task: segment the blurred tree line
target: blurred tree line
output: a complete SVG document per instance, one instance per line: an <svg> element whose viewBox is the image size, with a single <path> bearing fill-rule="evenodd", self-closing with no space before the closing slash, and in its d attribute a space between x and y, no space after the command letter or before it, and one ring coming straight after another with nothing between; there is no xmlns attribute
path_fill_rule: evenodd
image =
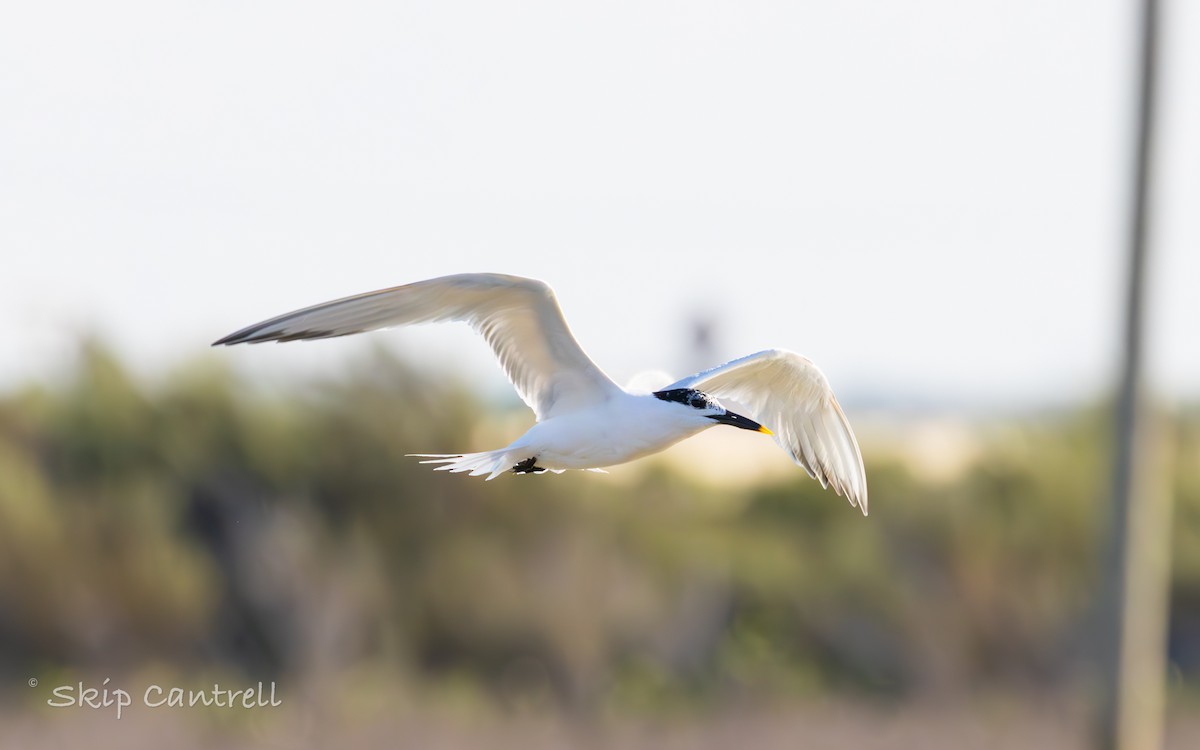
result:
<svg viewBox="0 0 1200 750"><path fill-rule="evenodd" d="M53 385L32 385L0 398L0 669L11 679L51 668L84 673L166 663L183 673L221 667L254 678L309 678L369 667L424 685L459 679L502 701L545 700L569 706L656 705L837 690L888 696L996 685L1059 685L1088 670L1111 452L1104 410L1086 409L980 428L985 450L959 476L924 480L891 454L866 454L873 513L867 520L797 470L787 482L752 482L738 489L712 487L654 460L624 481L592 475L505 476L491 482L433 472L404 453L483 449L512 438L480 420L481 404L460 384L427 375L378 352L352 378L260 392L207 360L153 385L137 380L105 348L90 344L75 371ZM1171 648L1175 673L1195 685L1200 672L1200 418L1193 410L1177 418L1176 510Z"/></svg>

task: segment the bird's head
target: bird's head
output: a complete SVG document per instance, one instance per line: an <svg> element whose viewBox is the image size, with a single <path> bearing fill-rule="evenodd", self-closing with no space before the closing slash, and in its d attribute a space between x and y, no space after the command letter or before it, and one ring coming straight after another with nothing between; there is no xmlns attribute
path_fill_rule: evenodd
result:
<svg viewBox="0 0 1200 750"><path fill-rule="evenodd" d="M720 424L726 424L740 428L764 433L769 435L773 434L769 429L759 423L728 410L724 407L714 398L698 390L687 388L678 388L654 392L653 395L660 400L676 403L695 410L699 414Z"/></svg>

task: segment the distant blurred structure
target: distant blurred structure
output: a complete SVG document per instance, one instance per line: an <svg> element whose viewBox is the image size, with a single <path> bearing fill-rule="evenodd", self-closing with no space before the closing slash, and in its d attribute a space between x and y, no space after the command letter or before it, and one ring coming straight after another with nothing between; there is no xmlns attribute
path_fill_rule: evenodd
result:
<svg viewBox="0 0 1200 750"><path fill-rule="evenodd" d="M718 348L716 344L717 330L716 318L707 311L694 311L687 320L686 325L689 333L688 340L688 348L684 355L684 372L698 372L714 366L720 363L717 352Z"/></svg>

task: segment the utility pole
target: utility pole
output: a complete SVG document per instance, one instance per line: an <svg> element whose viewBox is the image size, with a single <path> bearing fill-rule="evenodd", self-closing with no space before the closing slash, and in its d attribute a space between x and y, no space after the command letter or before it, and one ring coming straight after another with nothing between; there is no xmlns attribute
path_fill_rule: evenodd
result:
<svg viewBox="0 0 1200 750"><path fill-rule="evenodd" d="M1123 337L1124 354L1114 423L1115 435L1111 523L1103 604L1102 694L1099 706L1097 746L1103 750L1155 750L1162 747L1165 709L1166 643L1169 596L1170 491L1165 478L1167 444L1160 414L1155 414L1144 391L1141 374L1144 321L1144 296L1151 201L1159 22L1159 0L1142 0L1138 105L1128 280Z"/></svg>

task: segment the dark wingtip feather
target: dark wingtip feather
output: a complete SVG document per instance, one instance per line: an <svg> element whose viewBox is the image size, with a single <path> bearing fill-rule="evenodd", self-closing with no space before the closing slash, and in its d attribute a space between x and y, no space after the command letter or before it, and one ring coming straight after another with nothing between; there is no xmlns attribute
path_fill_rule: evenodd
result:
<svg viewBox="0 0 1200 750"><path fill-rule="evenodd" d="M355 329L339 331L316 329L288 332L282 330L261 334L257 333L265 326L258 326L236 332L214 342L212 346L227 346L245 343L253 344L264 343L273 341L281 343L291 341L308 340L340 337L360 333L364 329Z"/></svg>
<svg viewBox="0 0 1200 750"><path fill-rule="evenodd" d="M228 346L243 343L257 343L274 339L278 336L262 336L256 335L261 330L266 327L266 324L260 324L239 330L224 337L213 343L212 346Z"/></svg>
<svg viewBox="0 0 1200 750"><path fill-rule="evenodd" d="M214 342L211 346L215 347L220 346L229 346L243 343L254 342L253 331L242 330L226 336Z"/></svg>

